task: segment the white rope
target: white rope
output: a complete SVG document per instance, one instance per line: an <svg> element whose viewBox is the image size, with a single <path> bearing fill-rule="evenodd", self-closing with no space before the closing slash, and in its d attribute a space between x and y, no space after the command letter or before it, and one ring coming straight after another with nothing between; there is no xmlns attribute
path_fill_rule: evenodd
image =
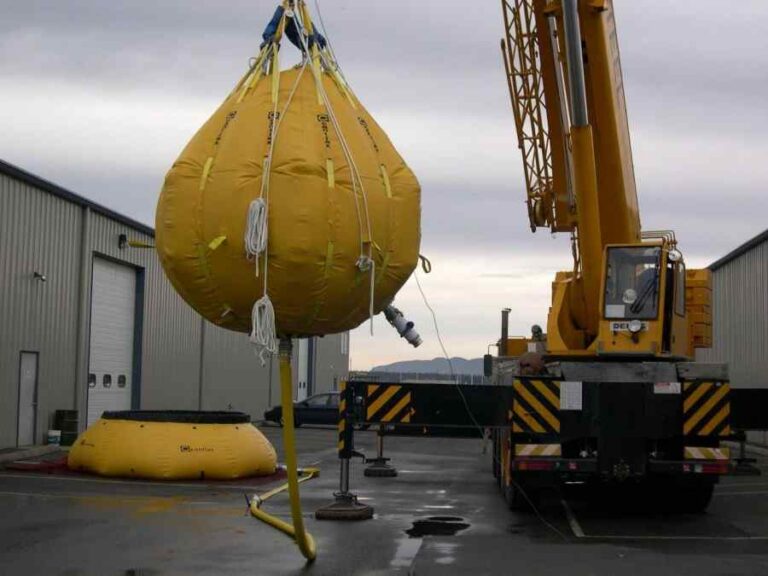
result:
<svg viewBox="0 0 768 576"><path fill-rule="evenodd" d="M374 324L373 320L374 316L375 286L375 261L371 258L367 256L362 256L358 259L357 268L364 272L370 270L370 283L369 306L369 313L370 333L372 337L374 334Z"/></svg>
<svg viewBox="0 0 768 576"><path fill-rule="evenodd" d="M338 60L334 49L325 25L318 1L315 0L314 3L324 37L327 43L330 56L335 68L347 85L349 85L338 62Z"/></svg>
<svg viewBox="0 0 768 576"><path fill-rule="evenodd" d="M266 365L266 355L278 353L278 339L276 333L276 322L274 308L268 293L268 271L269 267L268 234L268 218L271 165L280 126L293 99L307 65L306 60L298 74L285 105L278 115L278 98L274 103L272 124L269 149L265 158L260 196L250 203L244 241L247 256L255 261L256 276L259 274L259 255L264 253L263 295L254 304L252 311L252 325L250 340L255 345L262 366ZM280 71L271 70L273 74Z"/></svg>
<svg viewBox="0 0 768 576"><path fill-rule="evenodd" d="M441 336L436 314L429 302L419 280L417 269L413 271L413 277L423 300L432 317L436 335L443 354L447 361L451 377L458 383L451 358L448 353Z"/></svg>
<svg viewBox="0 0 768 576"><path fill-rule="evenodd" d="M360 174L332 106L321 77L315 68L311 67L318 91L322 98L330 119L341 145L345 158L349 164L352 175L353 192L360 233L360 253L361 257L365 255L363 245L364 232L358 197L359 192L362 195L366 220L366 230L370 236L371 227L367 204L367 195ZM303 27L303 24L299 23L302 29L299 35L304 49L309 56L310 54L309 48L306 39L306 31ZM358 193L358 186L360 190Z"/></svg>
<svg viewBox="0 0 768 576"><path fill-rule="evenodd" d="M275 312L271 301L266 293L263 297L256 301L252 310L252 328L250 336L250 341L257 347L257 351L262 367L266 364L266 354L274 354L277 350L277 341L275 323Z"/></svg>
<svg viewBox="0 0 768 576"><path fill-rule="evenodd" d="M360 237L360 256L357 262L358 268L364 272L370 270L371 275L370 282L369 317L371 328L371 334L373 334L373 327L375 284L375 265L372 255L372 250L370 243L367 255L365 249L365 232L372 241L372 232L366 191L358 168L334 111L329 97L325 89L321 76L315 68L311 67L318 91L322 98L350 169L352 177L353 193ZM312 57L306 39L306 31L302 23L296 22L302 28L299 35L308 58ZM362 196L363 209L365 221L365 231L363 228L363 218L360 208L358 194ZM320 53L326 66L328 65L321 51Z"/></svg>
<svg viewBox="0 0 768 576"><path fill-rule="evenodd" d="M258 277L259 255L264 254L264 270L263 295L254 305L252 311L252 327L250 339L256 346L263 366L266 353L274 354L277 350L276 326L274 309L268 294L268 217L271 164L280 126L290 105L311 57L303 25L297 18L293 21L301 28L299 36L304 47L306 56L282 112L278 115L278 101L274 102L270 145L264 164L260 197L252 202L249 208L248 218L244 240L247 255L256 262L256 273ZM318 89L340 143L352 175L353 193L360 237L360 256L357 262L358 267L362 272L370 271L369 315L372 335L375 295L375 265L370 244L366 255L365 244L365 232L372 241L370 218L366 193L360 173L334 111L322 81L322 77L314 67L310 66ZM363 209L361 212L359 194L362 198ZM272 75L280 71L272 70Z"/></svg>
<svg viewBox="0 0 768 576"><path fill-rule="evenodd" d="M263 198L261 197L252 201L249 208L244 241L248 259L255 262L256 275L258 276L259 272L259 255L264 252L267 246L267 205Z"/></svg>
<svg viewBox="0 0 768 576"><path fill-rule="evenodd" d="M375 262L372 258L371 261L370 286L369 307L369 317L370 333L372 337L374 334L374 323L373 319L374 315L375 287Z"/></svg>

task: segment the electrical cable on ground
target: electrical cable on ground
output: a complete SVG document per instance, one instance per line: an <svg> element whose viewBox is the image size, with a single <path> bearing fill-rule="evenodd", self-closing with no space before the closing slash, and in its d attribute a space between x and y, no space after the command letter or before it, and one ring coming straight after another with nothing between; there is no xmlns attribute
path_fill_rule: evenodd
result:
<svg viewBox="0 0 768 576"><path fill-rule="evenodd" d="M472 411L456 377L450 357L443 342L440 332L436 314L429 302L419 280L417 271L415 269L413 276L423 300L432 317L436 335L438 341L449 366L450 373L459 394L463 402L466 412L484 439L485 437L485 429L479 424ZM545 519L526 492L518 483L512 480L515 489L518 490L525 499L533 512L542 523L565 541L569 541L568 537L561 531L547 520ZM495 463L499 463L494 452L492 456Z"/></svg>

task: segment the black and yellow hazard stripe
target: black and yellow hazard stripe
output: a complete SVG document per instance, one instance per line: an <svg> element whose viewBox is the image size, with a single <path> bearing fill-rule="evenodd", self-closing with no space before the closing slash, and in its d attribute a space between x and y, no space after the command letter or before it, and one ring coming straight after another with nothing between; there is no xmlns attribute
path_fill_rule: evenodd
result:
<svg viewBox="0 0 768 576"><path fill-rule="evenodd" d="M526 380L515 380L513 384L514 394L511 419L513 432L520 433L555 434L560 433L560 382L548 380L524 379Z"/></svg>
<svg viewBox="0 0 768 576"><path fill-rule="evenodd" d="M347 401L349 395L346 382L341 381L340 386L339 413L338 418L338 443L337 447L340 458L349 458L351 455L350 435L347 426L348 415L347 410L348 405Z"/></svg>
<svg viewBox="0 0 768 576"><path fill-rule="evenodd" d="M378 422L409 423L414 412L411 391L407 388L400 385L388 384L368 384L366 388L366 422Z"/></svg>
<svg viewBox="0 0 768 576"><path fill-rule="evenodd" d="M723 382L703 381L701 382L685 382L683 386L683 433L687 436L725 436L730 435L730 384Z"/></svg>

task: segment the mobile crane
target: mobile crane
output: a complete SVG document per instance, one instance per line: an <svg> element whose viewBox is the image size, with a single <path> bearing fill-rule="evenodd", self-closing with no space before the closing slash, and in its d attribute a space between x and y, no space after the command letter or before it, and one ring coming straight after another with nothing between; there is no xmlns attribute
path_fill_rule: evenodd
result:
<svg viewBox="0 0 768 576"><path fill-rule="evenodd" d="M694 363L695 348L711 346L710 279L707 270L687 270L673 232L641 230L620 56L612 0L502 0L505 30L502 50L523 162L531 229L545 228L572 236L573 269L556 273L545 334L539 328L531 338L508 338L505 314L493 370L497 383L513 386L514 396L508 427L494 433L495 472L511 506L521 505L543 485L564 480L623 482L648 481L662 486L670 501L689 511L706 508L719 475L729 472L729 455L719 442L729 435L730 390L726 365Z"/></svg>
<svg viewBox="0 0 768 576"><path fill-rule="evenodd" d="M568 483L649 487L656 502L668 510L701 511L707 507L720 476L731 473L760 474L745 449L746 430L768 430L768 389L731 389L727 365L695 362L695 349L712 347L711 280L709 270L687 270L673 231L641 231L616 27L612 0L501 0L506 35L501 46L523 162L530 228L570 234L574 267L555 275L546 331L535 325L529 338L509 338L509 307L503 310L498 356L485 355L485 372L493 385L448 384L392 381L358 375L341 384L338 436L340 483L332 504L317 511L318 519L370 519L374 511L350 491L350 459L361 456L371 465L365 475L397 476L383 452L383 437L388 434L419 436L493 436L493 472L511 508L528 508L546 488ZM378 428L377 458L367 459L354 449L354 430L371 426ZM387 316L405 339L421 342L411 322ZM738 440L742 446L732 457L723 440Z"/></svg>

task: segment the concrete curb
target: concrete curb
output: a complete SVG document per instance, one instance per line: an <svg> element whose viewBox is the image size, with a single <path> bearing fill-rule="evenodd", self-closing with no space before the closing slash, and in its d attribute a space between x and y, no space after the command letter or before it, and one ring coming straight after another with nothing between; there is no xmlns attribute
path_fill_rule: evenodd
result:
<svg viewBox="0 0 768 576"><path fill-rule="evenodd" d="M747 443L746 446L747 452L751 452L758 455L763 456L768 456L768 447L763 446L754 444Z"/></svg>
<svg viewBox="0 0 768 576"><path fill-rule="evenodd" d="M768 447L763 446L749 443L746 443L746 450L748 454L763 456L768 456ZM739 443L735 442L724 442L731 450L731 455L733 458L735 454L738 454L739 447Z"/></svg>
<svg viewBox="0 0 768 576"><path fill-rule="evenodd" d="M0 467L10 462L37 457L61 450L63 448L58 445L42 445L23 448L5 453L0 453Z"/></svg>

